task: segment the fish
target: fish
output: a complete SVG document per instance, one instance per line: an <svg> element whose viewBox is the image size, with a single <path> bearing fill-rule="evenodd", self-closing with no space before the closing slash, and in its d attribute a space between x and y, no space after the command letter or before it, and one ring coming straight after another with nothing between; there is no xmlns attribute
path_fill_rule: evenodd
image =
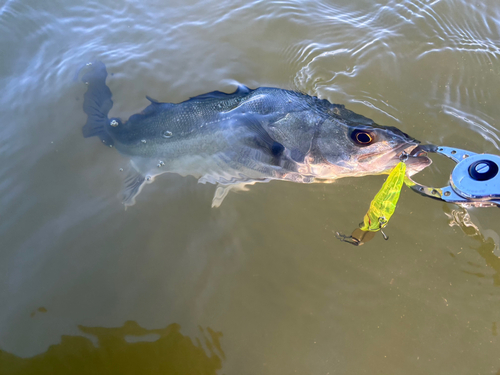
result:
<svg viewBox="0 0 500 375"><path fill-rule="evenodd" d="M135 114L125 121L117 117L107 117L113 105L111 89L105 84L108 75L105 64L99 61L89 64L81 80L88 84L82 107L88 118L82 129L84 138L97 136L107 147L113 147L131 160L122 191L122 202L126 207L134 204L137 196L146 184L152 183L157 176L166 173L197 177L199 183L217 185L211 207L218 207L230 191L247 190L249 185L277 180L305 183L328 183L340 178L387 174L399 163L402 156L406 158L407 172L409 176L419 172L432 163L419 141L395 127L379 125L372 120L348 110L345 106L296 91L270 87L260 87L252 89L240 84L233 93L215 91L195 96L177 104L158 101L147 96L150 103L141 113Z"/></svg>

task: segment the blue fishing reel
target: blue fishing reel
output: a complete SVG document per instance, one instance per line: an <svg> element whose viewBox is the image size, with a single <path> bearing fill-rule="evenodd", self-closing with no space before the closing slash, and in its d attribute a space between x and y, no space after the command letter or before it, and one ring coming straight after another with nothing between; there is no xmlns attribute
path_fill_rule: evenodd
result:
<svg viewBox="0 0 500 375"><path fill-rule="evenodd" d="M433 147L426 147L426 151L444 155L457 163L451 174L448 186L441 188L434 188L425 186L415 182L410 178L410 186L412 190L422 195L447 202L469 207L490 207L495 206L500 207L500 156L489 154L479 154L456 148L431 146Z"/></svg>

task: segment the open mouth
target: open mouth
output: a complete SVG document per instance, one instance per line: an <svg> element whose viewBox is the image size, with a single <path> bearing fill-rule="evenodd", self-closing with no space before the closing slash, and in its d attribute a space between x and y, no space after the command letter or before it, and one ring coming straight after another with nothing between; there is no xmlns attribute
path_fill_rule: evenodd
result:
<svg viewBox="0 0 500 375"><path fill-rule="evenodd" d="M436 152L437 150L437 146L430 144L425 145L421 145L419 144L408 154L411 156L417 157L426 156L430 152Z"/></svg>
<svg viewBox="0 0 500 375"><path fill-rule="evenodd" d="M408 157L406 161L411 170L409 173L410 175L415 173L425 168L431 164L432 160L427 156L428 152L432 152L435 146L431 145L412 145L404 149L398 156L401 156L402 152L407 152Z"/></svg>
<svg viewBox="0 0 500 375"><path fill-rule="evenodd" d="M419 145L418 145L412 149L409 154L409 156L414 157L428 156L427 155L427 151L423 146Z"/></svg>
<svg viewBox="0 0 500 375"><path fill-rule="evenodd" d="M431 145L409 144L411 145L405 144L407 145L404 145L397 151L396 156L400 158L405 154L409 157L417 158L426 157L427 157L428 152L432 152L432 151L431 147L435 147Z"/></svg>

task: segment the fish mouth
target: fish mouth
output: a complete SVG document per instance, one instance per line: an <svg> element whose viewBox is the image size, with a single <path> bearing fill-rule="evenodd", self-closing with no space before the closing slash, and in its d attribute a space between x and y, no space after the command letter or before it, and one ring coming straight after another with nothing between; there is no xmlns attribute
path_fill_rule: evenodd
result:
<svg viewBox="0 0 500 375"><path fill-rule="evenodd" d="M409 155L414 157L425 156L430 152L435 152L437 148L436 146L430 144L426 145L423 145L419 144L410 151Z"/></svg>
<svg viewBox="0 0 500 375"><path fill-rule="evenodd" d="M426 145L422 146L415 142L407 142L393 149L392 152L382 155L375 153L377 152L363 155L358 158L358 162L364 162L369 164L370 160L378 159L378 163L383 166L385 173L393 168L401 161L405 161L407 168L407 174L411 176L419 172L433 163L431 159L427 157L427 152L432 150ZM366 169L371 170L371 165Z"/></svg>
<svg viewBox="0 0 500 375"><path fill-rule="evenodd" d="M427 167L432 164L432 160L427 156L428 152L432 152L434 145L422 145L414 143L410 145L406 144L400 152L397 152L396 156L402 161L405 152L407 156L406 162L407 168L407 174L410 176L419 172Z"/></svg>

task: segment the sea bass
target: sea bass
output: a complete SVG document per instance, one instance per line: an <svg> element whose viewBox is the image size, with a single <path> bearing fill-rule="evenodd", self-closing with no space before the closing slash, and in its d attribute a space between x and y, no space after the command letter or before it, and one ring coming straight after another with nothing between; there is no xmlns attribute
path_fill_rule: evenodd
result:
<svg viewBox="0 0 500 375"><path fill-rule="evenodd" d="M89 118L83 128L84 137L98 136L105 145L116 148L122 154L130 157L130 168L123 191L123 205L128 206L135 204L135 198L146 184L152 182L156 176L167 172L195 176L200 183L218 184L212 203L213 208L219 206L230 190L245 190L246 185L274 180L282 180L305 183L328 182L343 177L373 175L387 173L399 163L402 153L408 153L407 173L412 176L432 163L419 146L418 141L394 127L382 126L337 104L298 92L276 88L262 87L252 89L241 85L231 94L215 91L194 97L177 104L160 102L147 97L151 104L140 113L133 115L126 121L116 118L107 118L113 104L111 91L106 85L107 70L102 62L91 63L82 79L88 86L82 107Z"/></svg>

